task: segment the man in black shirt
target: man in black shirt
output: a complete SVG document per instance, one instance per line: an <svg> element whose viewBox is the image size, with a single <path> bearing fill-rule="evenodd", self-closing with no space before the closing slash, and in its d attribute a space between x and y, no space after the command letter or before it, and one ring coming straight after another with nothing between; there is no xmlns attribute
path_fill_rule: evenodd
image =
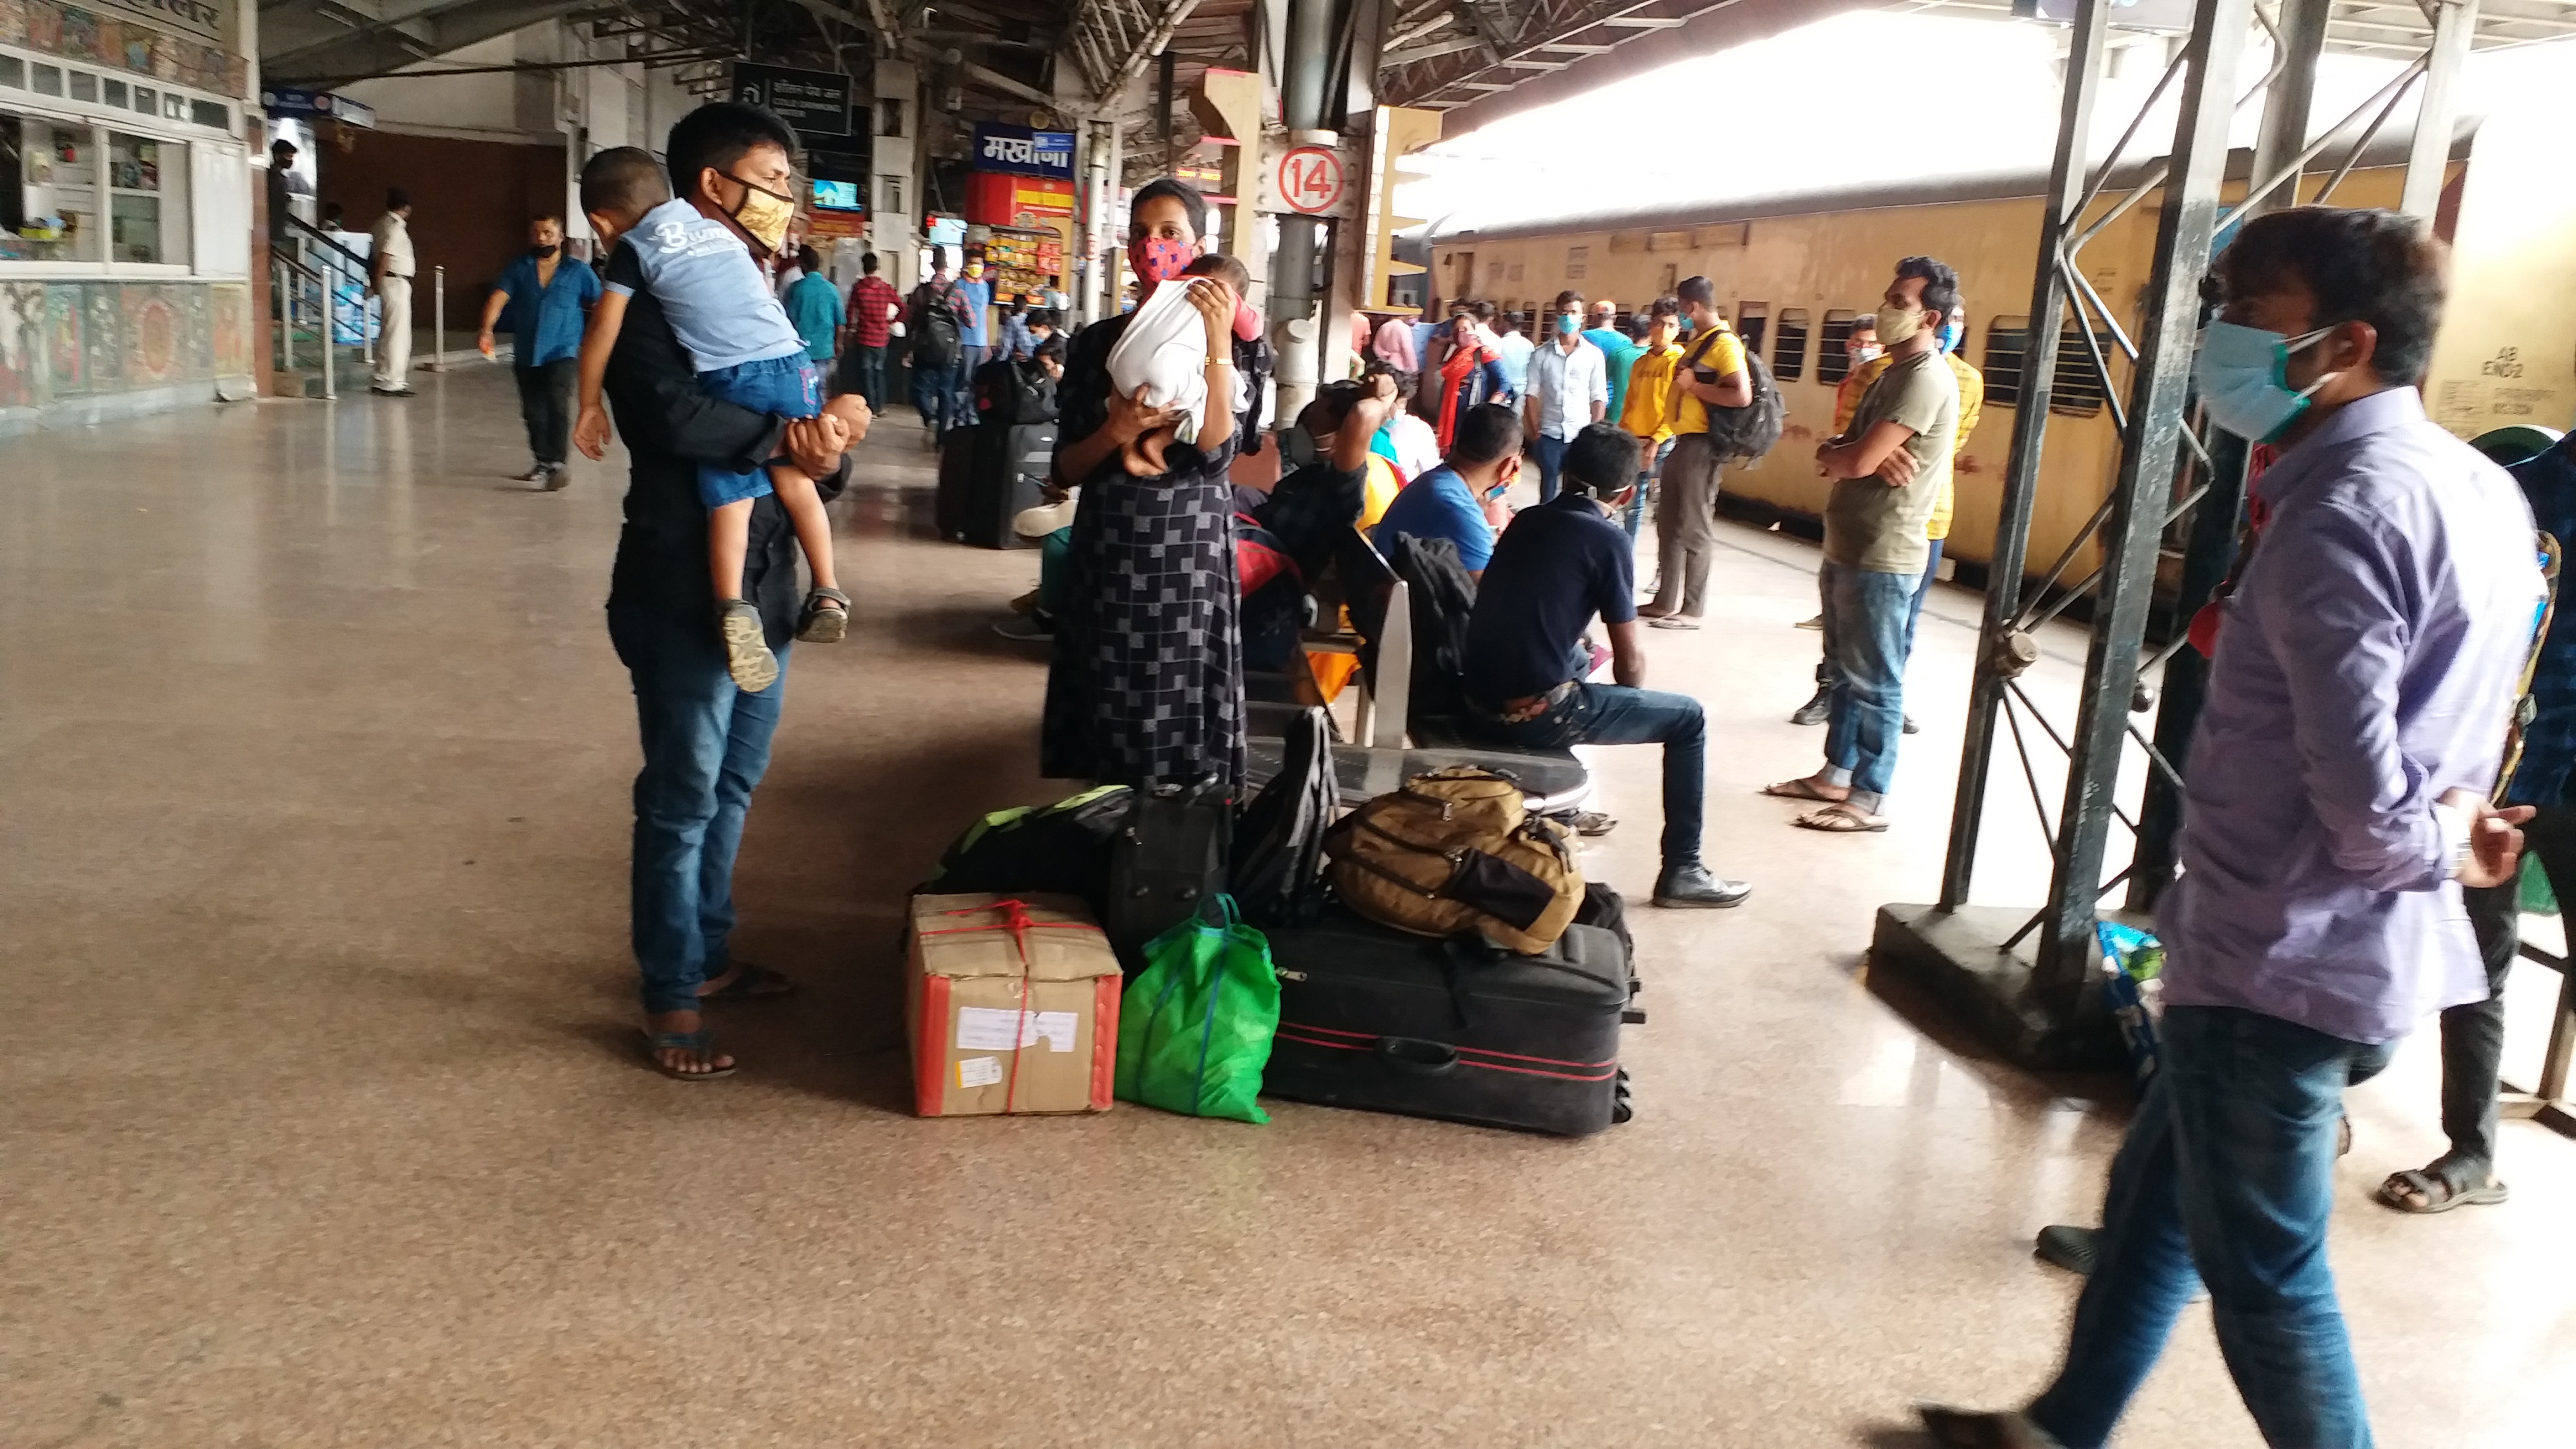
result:
<svg viewBox="0 0 2576 1449"><path fill-rule="evenodd" d="M1656 742L1664 746L1664 826L1654 904L1667 907L1732 907L1749 895L1750 885L1714 878L1700 861L1706 731L1702 706L1689 696L1642 689L1646 666L1635 616L1632 545L1615 519L1636 485L1637 442L1615 426L1597 422L1583 429L1566 450L1559 496L1518 515L1497 543L1483 576L1468 631L1462 672L1469 719L1480 732L1506 743L1535 747ZM1581 633L1597 613L1613 645L1615 686L1592 685Z"/></svg>
<svg viewBox="0 0 2576 1449"><path fill-rule="evenodd" d="M832 499L846 486L850 429L837 417L792 420L739 408L704 391L650 289L636 292L606 370L604 390L632 462L607 611L610 637L635 689L644 764L636 781L631 934L642 978L652 1063L668 1076L699 1081L731 1073L734 1059L714 1049L697 1007L704 998L777 995L793 987L784 976L730 959L726 944L735 919L729 884L751 792L765 769L780 710L799 600L794 534L775 496L755 501L744 560L744 596L758 606L780 679L756 694L733 684L714 618L713 588L706 563L709 515L696 490L700 463L747 471L784 452ZM591 167L634 163L619 150L595 156Z"/></svg>

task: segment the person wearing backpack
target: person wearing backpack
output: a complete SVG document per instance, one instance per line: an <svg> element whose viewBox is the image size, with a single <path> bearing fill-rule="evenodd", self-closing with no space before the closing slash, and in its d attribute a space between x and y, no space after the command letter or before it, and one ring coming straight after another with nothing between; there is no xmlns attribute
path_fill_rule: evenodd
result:
<svg viewBox="0 0 2576 1449"><path fill-rule="evenodd" d="M965 337L967 333L967 302L950 276L943 256L935 262L931 277L914 290L907 319L915 403L926 427L925 446L935 449L943 432L967 421L961 404Z"/></svg>
<svg viewBox="0 0 2576 1449"><path fill-rule="evenodd" d="M1698 629L1706 608L1706 582L1713 559L1715 510L1723 461L1710 438L1710 408L1744 408L1754 403L1755 393L1743 344L1714 305L1714 285L1705 275L1682 280L1675 292L1691 318L1694 336L1675 370L1667 413L1674 442L1660 477L1655 509L1659 548L1659 583L1654 599L1636 612L1656 628Z"/></svg>
<svg viewBox="0 0 2576 1449"><path fill-rule="evenodd" d="M1819 446L1815 459L1835 484L1826 507L1821 587L1824 645L1835 676L1823 767L1815 775L1774 783L1764 793L1816 804L1794 821L1800 827L1833 833L1878 833L1889 827L1880 809L1892 779L1903 720L1902 686L1911 639L1910 620L1930 552L1925 525L1947 489L1960 410L1959 385L1939 346L1940 330L1957 300L1957 274L1937 259L1913 255L1900 261L1877 314L1876 333L1893 362L1867 390L1847 430Z"/></svg>

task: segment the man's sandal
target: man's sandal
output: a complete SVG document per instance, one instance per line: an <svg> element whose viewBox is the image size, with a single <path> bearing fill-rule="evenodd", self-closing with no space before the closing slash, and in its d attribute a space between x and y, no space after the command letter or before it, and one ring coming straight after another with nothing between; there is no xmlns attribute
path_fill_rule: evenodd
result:
<svg viewBox="0 0 2576 1449"><path fill-rule="evenodd" d="M1845 802L1835 802L1796 817L1792 822L1799 827L1824 833L1885 833L1891 824L1886 817L1867 813Z"/></svg>
<svg viewBox="0 0 2576 1449"><path fill-rule="evenodd" d="M1772 783L1762 787L1760 793L1774 797L1830 804L1842 803L1843 797L1826 795L1810 776L1791 779Z"/></svg>
<svg viewBox="0 0 2576 1449"><path fill-rule="evenodd" d="M815 588L806 597L795 637L801 641L820 643L840 642L846 636L851 600L847 594L835 588Z"/></svg>
<svg viewBox="0 0 2576 1449"><path fill-rule="evenodd" d="M773 998L793 994L798 988L798 983L786 974L767 968L745 964L737 966L732 978L714 990L702 991L698 999L703 1001Z"/></svg>
<svg viewBox="0 0 2576 1449"><path fill-rule="evenodd" d="M2373 1197L2382 1205L2399 1212L2421 1215L2442 1213L2461 1206L2503 1203L2509 1198L2509 1188L2490 1174L2483 1184L2470 1185L2454 1180L2455 1168L2445 1159L2420 1169L2397 1172L2385 1179Z"/></svg>
<svg viewBox="0 0 2576 1449"><path fill-rule="evenodd" d="M669 1064L661 1054L666 1051L691 1051L711 1060L715 1055L712 1032L704 1027L696 1031L681 1033L655 1033L646 1028L644 1034L648 1043L647 1062L654 1070L671 1079L692 1082L712 1080L733 1075L736 1065L710 1066L704 1070L692 1071Z"/></svg>

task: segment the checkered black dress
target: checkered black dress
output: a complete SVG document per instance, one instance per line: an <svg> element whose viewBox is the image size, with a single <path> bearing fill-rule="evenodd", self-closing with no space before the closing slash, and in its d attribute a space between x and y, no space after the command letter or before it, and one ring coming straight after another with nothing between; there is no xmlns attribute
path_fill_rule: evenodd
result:
<svg viewBox="0 0 2576 1449"><path fill-rule="evenodd" d="M1175 470L1156 478L1131 478L1114 455L1082 483L1043 715L1041 762L1043 775L1139 785L1193 783L1209 779L1239 787L1244 773L1244 713L1228 469L1235 451L1231 439L1211 457L1175 443L1166 450ZM1060 390L1059 450L1098 431L1107 422L1108 353L1127 323L1124 316L1087 327L1073 341Z"/></svg>

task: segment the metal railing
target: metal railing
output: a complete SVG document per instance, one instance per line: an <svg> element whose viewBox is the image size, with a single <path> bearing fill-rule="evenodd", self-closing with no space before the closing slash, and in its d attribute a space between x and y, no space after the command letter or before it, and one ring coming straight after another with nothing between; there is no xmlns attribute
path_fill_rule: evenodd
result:
<svg viewBox="0 0 2576 1449"><path fill-rule="evenodd" d="M375 357L376 328L367 312L371 266L366 258L339 243L329 234L291 214L285 218L291 235L299 244L304 256L299 258L310 271L344 279L355 286L358 295L359 331L364 361L372 372ZM326 283L324 312L326 336L335 315L329 304L331 289Z"/></svg>
<svg viewBox="0 0 2576 1449"><path fill-rule="evenodd" d="M319 272L290 257L272 254L274 288L281 301L281 364L284 371L293 371L296 314L304 293L303 283L311 283L317 295L321 319L316 341L321 355L321 370L325 400L336 400L335 346L333 341L330 293L324 276Z"/></svg>

